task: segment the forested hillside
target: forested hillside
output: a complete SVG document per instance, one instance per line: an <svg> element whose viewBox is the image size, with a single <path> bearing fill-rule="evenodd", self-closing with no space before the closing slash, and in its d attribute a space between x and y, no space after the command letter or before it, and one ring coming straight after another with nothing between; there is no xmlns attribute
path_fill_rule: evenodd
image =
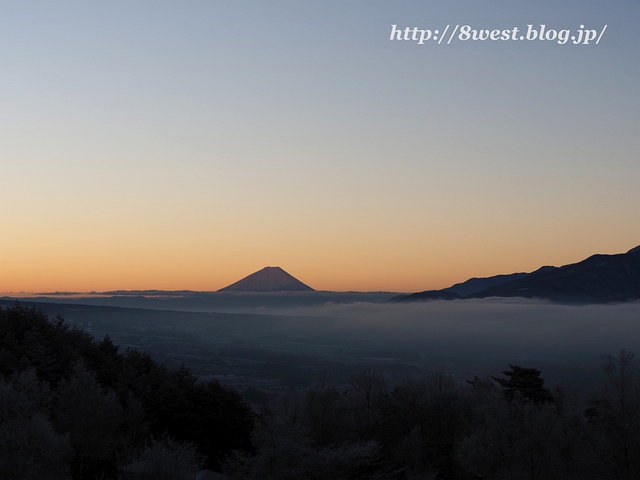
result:
<svg viewBox="0 0 640 480"><path fill-rule="evenodd" d="M198 469L222 470L230 479L353 479L417 480L422 479L640 479L640 389L632 352L602 356L603 375L599 388L583 399L569 388L547 388L539 369L510 364L500 377L473 378L461 385L439 370L392 385L373 367L353 376L348 387L334 385L329 376L320 372L316 383L306 390L292 389L254 414L239 393L214 381L200 383L184 368L172 370L154 361L148 354L131 349L121 352L108 337L99 341L60 318L51 320L38 310L17 305L0 310L0 479L145 479L190 480Z"/></svg>
<svg viewBox="0 0 640 480"><path fill-rule="evenodd" d="M130 348L121 354L108 336L99 342L81 329L71 327L60 317L50 320L38 310L15 305L0 312L0 478L22 478L79 479L114 478L124 473L120 467L138 463L146 456L162 451L164 456L175 454L191 456L185 468L206 466L215 469L224 455L234 449L250 448L250 435L253 425L252 411L238 392L215 381L201 383L185 369L170 370L154 361L148 354Z"/></svg>
<svg viewBox="0 0 640 480"><path fill-rule="evenodd" d="M324 378L302 395L291 393L285 396L280 404L262 412L252 437L256 451L252 453L237 453L228 461L227 472L235 479L396 479L401 480L472 479L476 478L514 480L640 479L640 393L631 353L621 352L617 357L603 356L604 375L601 387L588 398L582 400L577 394L558 388L548 391L539 370L512 365L499 377L475 378L461 386L439 371L415 380L409 378L389 389L383 377L374 370L367 370L353 377L350 390L341 391Z"/></svg>

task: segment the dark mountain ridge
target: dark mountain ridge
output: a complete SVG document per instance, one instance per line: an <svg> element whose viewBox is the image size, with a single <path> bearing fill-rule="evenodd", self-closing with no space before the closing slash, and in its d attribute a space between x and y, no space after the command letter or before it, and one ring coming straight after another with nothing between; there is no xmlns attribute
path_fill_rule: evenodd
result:
<svg viewBox="0 0 640 480"><path fill-rule="evenodd" d="M522 273L505 274L481 278L472 278L464 282L456 284L451 287L444 289L445 291L454 292L461 296L467 296L481 292L491 287L495 287L531 275L528 273L520 272ZM551 271L557 269L557 267L549 266L545 266L535 271L537 272L544 271Z"/></svg>
<svg viewBox="0 0 640 480"><path fill-rule="evenodd" d="M595 254L580 262L559 267L543 267L531 273L517 273L509 275L500 275L479 279L475 278L442 290L432 290L394 298L394 301L407 302L438 299L446 300L468 298L509 297L537 298L566 303L604 303L636 300L640 300L640 245L625 253L609 255Z"/></svg>

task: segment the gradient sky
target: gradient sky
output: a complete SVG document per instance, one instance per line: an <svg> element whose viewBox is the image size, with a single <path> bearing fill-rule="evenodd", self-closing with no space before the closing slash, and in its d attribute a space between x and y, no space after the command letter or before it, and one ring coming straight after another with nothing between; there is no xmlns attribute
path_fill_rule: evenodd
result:
<svg viewBox="0 0 640 480"><path fill-rule="evenodd" d="M640 2L456 0L428 1L106 1L5 1L0 4L0 200L3 210L0 232L0 292L79 291L122 289L219 289L267 265L278 265L315 289L413 291L445 287L465 279L576 262L594 253L622 253L640 243ZM599 45L559 45L553 42L455 42L444 44L389 41L391 25L438 29L449 23L504 29L544 24L553 29L607 28Z"/></svg>

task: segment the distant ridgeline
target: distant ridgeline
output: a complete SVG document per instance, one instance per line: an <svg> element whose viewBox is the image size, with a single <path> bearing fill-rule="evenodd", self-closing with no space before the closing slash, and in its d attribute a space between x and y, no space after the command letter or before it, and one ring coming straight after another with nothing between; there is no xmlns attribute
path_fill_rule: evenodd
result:
<svg viewBox="0 0 640 480"><path fill-rule="evenodd" d="M432 290L396 297L391 301L400 302L408 302L430 300L449 300L470 298L509 297L537 298L566 303L604 303L636 300L640 300L640 245L624 254L606 255L594 255L580 262L559 267L545 266L531 273L516 273L508 275L501 275L485 278L474 278L441 290Z"/></svg>

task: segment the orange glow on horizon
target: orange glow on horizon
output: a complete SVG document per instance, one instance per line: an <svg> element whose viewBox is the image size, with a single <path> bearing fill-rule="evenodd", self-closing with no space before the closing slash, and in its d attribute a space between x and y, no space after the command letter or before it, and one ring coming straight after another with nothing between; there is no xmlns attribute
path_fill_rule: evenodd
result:
<svg viewBox="0 0 640 480"><path fill-rule="evenodd" d="M531 252L529 256L515 252L448 251L448 255L431 256L426 254L417 261L412 261L411 255L391 255L374 264L365 256L334 255L333 261L324 261L322 256L318 259L281 255L281 261L264 261L257 255L245 255L241 261L224 263L220 258L199 259L195 252L172 252L136 251L116 258L112 255L98 255L90 250L53 256L44 251L38 256L32 256L29 262L3 260L0 292L16 294L22 292L100 292L116 290L173 290L216 291L266 266L279 266L298 279L316 290L335 291L371 291L412 292L444 288L471 278L534 270L544 265L560 265L577 262L595 253L623 253L633 246L617 251L584 251L580 253L543 251Z"/></svg>

